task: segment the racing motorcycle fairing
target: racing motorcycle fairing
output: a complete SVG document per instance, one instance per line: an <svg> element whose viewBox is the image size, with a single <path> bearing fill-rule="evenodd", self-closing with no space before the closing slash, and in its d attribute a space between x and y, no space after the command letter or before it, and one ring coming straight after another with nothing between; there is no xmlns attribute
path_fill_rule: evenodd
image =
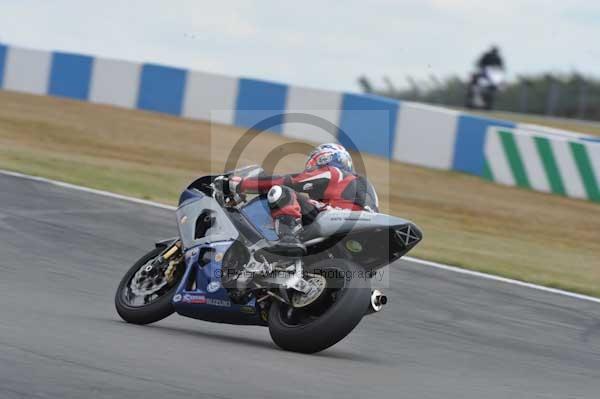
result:
<svg viewBox="0 0 600 399"><path fill-rule="evenodd" d="M256 298L252 297L241 303L235 303L221 282L221 278L224 273L223 268L223 259L226 252L232 245L234 241L227 241L216 243L207 243L190 249L185 252L186 271L174 296L172 302L176 312L184 316L214 322L243 325L253 325L266 326L267 315L262 314L256 302Z"/></svg>
<svg viewBox="0 0 600 399"><path fill-rule="evenodd" d="M250 298L242 303L234 303L222 283L224 255L239 237L239 232L226 214L226 210L220 206L215 199L203 192L207 187L203 187L203 191L193 188L185 190L176 213L186 268L184 275L173 297L172 303L177 313L185 316L208 321L232 324L255 325L266 325L266 315L261 315L256 303L256 298ZM209 180L201 177L195 183L204 179L203 183Z"/></svg>
<svg viewBox="0 0 600 399"><path fill-rule="evenodd" d="M223 275L229 271L224 262L235 245L247 248L260 242L274 241L278 238L273 228L273 223L265 196L258 196L239 207L223 208L214 197L210 184L217 176L206 176L198 179L182 193L176 214L186 267L184 275L172 300L176 312L189 317L210 321L234 324L266 325L267 316L262 314L254 296L238 298L234 301L227 288L223 286ZM415 246L423 237L417 226L407 220L379 213L338 210L321 212L312 224L306 226L301 238L307 246L310 256L322 257L328 254L352 260L364 267L365 271L372 271L385 266L399 258ZM246 168L241 172L262 173L261 168Z"/></svg>

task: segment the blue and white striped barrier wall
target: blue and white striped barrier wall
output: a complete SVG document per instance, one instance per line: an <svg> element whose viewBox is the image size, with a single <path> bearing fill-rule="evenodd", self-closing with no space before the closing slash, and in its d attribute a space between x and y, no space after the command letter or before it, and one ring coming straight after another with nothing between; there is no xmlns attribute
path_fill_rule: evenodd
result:
<svg viewBox="0 0 600 399"><path fill-rule="evenodd" d="M250 127L266 117L279 115L279 124L269 129L274 133L294 138L317 142L336 140L364 152L399 161L432 168L458 171L485 177L489 171L486 167L486 140L490 127L517 128L517 124L463 113L442 108L369 95L345 93L291 86L279 83L247 78L237 78L149 63L140 63L108 59L78 54L33 50L0 44L0 88L20 92L55 96L128 108L145 110L245 127ZM285 120L285 113L302 112L313 114L339 127L337 136L333 138L327 132L294 122ZM546 130L540 134L564 136L568 134L537 127Z"/></svg>

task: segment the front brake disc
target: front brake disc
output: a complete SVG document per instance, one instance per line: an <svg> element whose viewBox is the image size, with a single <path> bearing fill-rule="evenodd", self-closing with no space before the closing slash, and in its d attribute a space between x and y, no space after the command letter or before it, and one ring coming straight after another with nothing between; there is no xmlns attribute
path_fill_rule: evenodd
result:
<svg viewBox="0 0 600 399"><path fill-rule="evenodd" d="M146 296L154 294L164 287L168 282L163 273L152 270L155 266L151 263L155 260L152 259L139 269L133 277L129 287L134 295L139 296Z"/></svg>

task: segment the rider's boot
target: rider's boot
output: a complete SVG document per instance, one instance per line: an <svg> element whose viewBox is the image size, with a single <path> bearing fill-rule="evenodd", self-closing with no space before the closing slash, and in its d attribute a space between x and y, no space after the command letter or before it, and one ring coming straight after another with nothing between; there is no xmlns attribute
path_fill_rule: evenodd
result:
<svg viewBox="0 0 600 399"><path fill-rule="evenodd" d="M254 261L250 262L245 266L245 271L252 273L252 274L265 275L269 274L272 270L271 262L280 260L284 257L299 259L306 254L306 246L299 240L299 234L302 230L302 224L292 216L286 215L274 218L275 231L279 237L277 241L271 241L267 246L260 248Z"/></svg>
<svg viewBox="0 0 600 399"><path fill-rule="evenodd" d="M306 247L300 242L299 235L302 229L301 220L302 215L296 192L289 187L276 185L271 188L267 194L267 198L275 226L275 230L279 237L278 241L269 248L269 252L292 257L302 257L306 252Z"/></svg>
<svg viewBox="0 0 600 399"><path fill-rule="evenodd" d="M306 254L306 246L299 240L299 235L302 230L302 224L296 219L294 217L285 215L286 216L280 216L275 219L275 230L279 237L279 239L269 251L293 257L300 257Z"/></svg>

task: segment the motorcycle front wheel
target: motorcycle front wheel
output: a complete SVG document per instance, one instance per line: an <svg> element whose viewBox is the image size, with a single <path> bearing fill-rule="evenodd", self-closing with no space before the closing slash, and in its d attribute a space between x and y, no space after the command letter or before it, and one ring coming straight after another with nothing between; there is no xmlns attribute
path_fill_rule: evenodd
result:
<svg viewBox="0 0 600 399"><path fill-rule="evenodd" d="M163 273L165 265L153 265L154 261L160 256L164 249L160 247L149 252L137 261L124 276L119 285L115 297L115 306L118 314L124 321L135 324L149 324L163 319L175 312L171 302L182 272L176 269L174 281L169 283Z"/></svg>
<svg viewBox="0 0 600 399"><path fill-rule="evenodd" d="M337 343L349 334L359 323L367 310L370 298L370 282L363 268L355 263L341 259L327 259L305 267L305 273L310 274L320 275L326 278L326 287L320 299L313 304L304 308L295 308L282 302L274 301L270 307L268 323L270 335L275 344L285 350L304 353L313 353L321 351Z"/></svg>

